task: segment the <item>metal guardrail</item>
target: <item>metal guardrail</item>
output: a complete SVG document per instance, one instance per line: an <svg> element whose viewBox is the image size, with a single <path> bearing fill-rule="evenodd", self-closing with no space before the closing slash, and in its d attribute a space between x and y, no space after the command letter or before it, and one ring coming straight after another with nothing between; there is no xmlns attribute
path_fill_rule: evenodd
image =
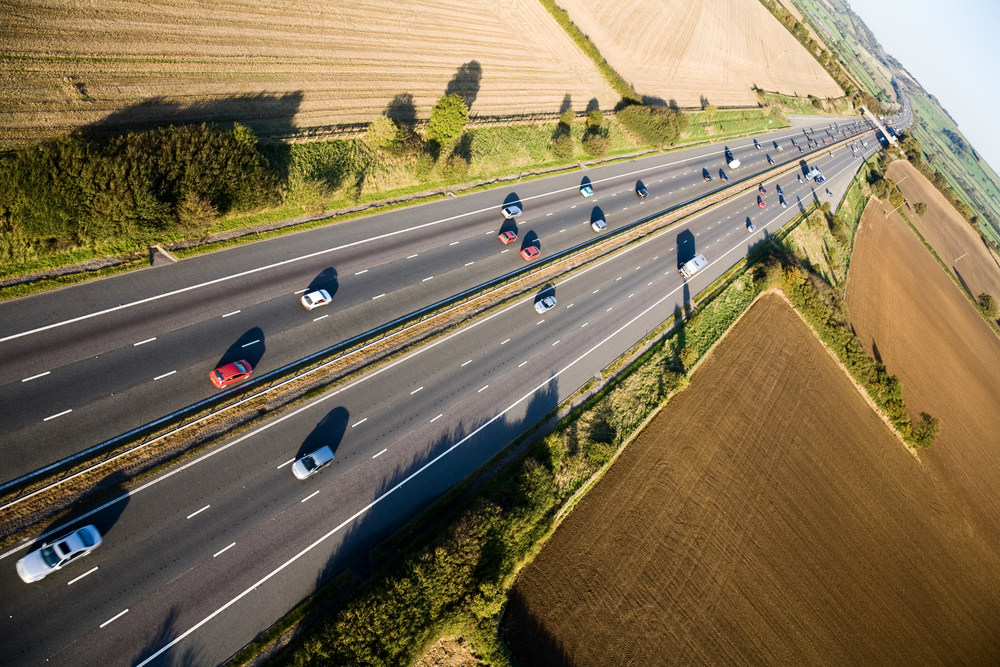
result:
<svg viewBox="0 0 1000 667"><path fill-rule="evenodd" d="M757 173L730 180L724 187L696 196L644 217L623 227L558 252L535 263L484 282L319 351L262 375L239 387L205 399L13 480L0 484L0 493L16 492L29 486L36 480L49 473L62 474L40 488L12 499L0 506L1 511L46 490L93 470L195 424L229 410L403 332L428 320L546 270L559 263L603 244L609 245L642 226L698 202L731 192L724 200L743 193L741 186L799 166L797 159ZM114 451L129 440L144 435L149 436L123 451ZM79 470L72 469L91 456L95 456L94 462ZM829 150L856 139L845 138L823 149ZM214 406L219 408L204 415L195 416ZM153 433L162 426L169 430L157 435ZM172 422L177 422L174 427L166 427Z"/></svg>

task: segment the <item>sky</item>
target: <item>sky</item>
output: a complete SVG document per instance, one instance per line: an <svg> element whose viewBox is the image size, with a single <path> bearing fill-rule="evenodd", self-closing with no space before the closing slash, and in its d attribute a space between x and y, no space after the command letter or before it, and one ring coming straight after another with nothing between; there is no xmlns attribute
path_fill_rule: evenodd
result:
<svg viewBox="0 0 1000 667"><path fill-rule="evenodd" d="M978 153L996 170L1000 172L1000 131L991 122L991 117L1000 105L1000 78L995 74L1000 61L1000 0L849 0L851 7L872 31L886 52L895 57L952 116Z"/></svg>

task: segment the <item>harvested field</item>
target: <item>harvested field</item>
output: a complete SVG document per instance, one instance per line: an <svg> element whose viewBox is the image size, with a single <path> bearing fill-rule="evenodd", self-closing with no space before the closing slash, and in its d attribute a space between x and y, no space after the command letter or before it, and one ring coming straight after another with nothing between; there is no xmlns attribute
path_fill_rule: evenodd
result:
<svg viewBox="0 0 1000 667"><path fill-rule="evenodd" d="M890 372L903 382L903 395L912 417L923 411L942 419L941 434L933 448L921 454L921 460L938 487L949 490L964 509L956 523L987 539L994 549L1000 550L1000 432L1000 340L939 266L897 214L884 218L889 206L873 199L862 219L848 283L847 294L852 323L862 343L881 357Z"/></svg>
<svg viewBox="0 0 1000 667"><path fill-rule="evenodd" d="M558 0L573 21L587 34L610 64L641 94L675 101L682 107L701 106L703 97L714 105L757 105L757 98L751 89L754 85L764 90L799 96L841 97L844 93L822 67L757 0L629 0L612 3L593 0Z"/></svg>
<svg viewBox="0 0 1000 667"><path fill-rule="evenodd" d="M899 189L910 203L907 216L921 234L935 250L942 261L947 264L975 299L984 291L1000 301L1000 266L993 255L976 232L929 181L906 161L899 160L892 163L887 171L887 176L897 182ZM912 207L916 202L925 202L929 208L923 217L916 214Z"/></svg>
<svg viewBox="0 0 1000 667"><path fill-rule="evenodd" d="M537 665L691 665L996 664L1000 659L1000 591L995 576L1000 560L969 527L952 499L896 439L793 310L778 296L766 296L751 308L695 374L688 389L673 398L565 520L516 582L503 621L504 636L522 667Z"/></svg>
<svg viewBox="0 0 1000 667"><path fill-rule="evenodd" d="M498 3L485 0L392 2L379 0L265 3L261 2L173 0L151 4L112 0L90 2L13 0L0 3L0 53L0 141L8 145L98 123L104 129L201 120L240 121L263 133L284 133L290 129L369 121L393 104L395 116L425 118L446 89L466 95L474 114L512 114L559 111L567 95L574 109L583 110L593 97L606 110L620 99L593 65L539 2Z"/></svg>

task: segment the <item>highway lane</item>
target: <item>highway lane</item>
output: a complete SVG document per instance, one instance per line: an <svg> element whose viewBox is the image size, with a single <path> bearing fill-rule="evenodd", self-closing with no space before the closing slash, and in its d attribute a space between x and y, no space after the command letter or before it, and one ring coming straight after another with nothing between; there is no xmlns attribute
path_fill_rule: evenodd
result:
<svg viewBox="0 0 1000 667"><path fill-rule="evenodd" d="M24 552L5 551L0 562L3 636L20 638L16 645L4 644L0 664L132 664L196 628L153 664L191 656L193 664L217 664L325 580L359 558L390 531L479 466L658 323L671 316L686 294L677 270L678 254L704 253L712 264L692 279L687 288L695 294L742 257L749 248L794 215L794 208L757 208L755 194L750 193L607 259L596 267L555 285L558 307L543 315L535 314L529 297L433 346L418 351L220 448L134 491L130 497L88 518L105 532L105 544L94 554L34 586L17 581L12 562ZM289 461L320 443L336 444L337 463L318 477L300 484L289 473ZM821 158L820 165L835 188L847 183L860 163L843 150L834 158ZM788 196L808 200L815 187L779 179ZM442 458L398 489L396 485L441 454ZM749 214L758 230L749 235L744 224ZM692 236L693 249L676 245Z"/></svg>
<svg viewBox="0 0 1000 667"><path fill-rule="evenodd" d="M0 481L9 480L213 394L206 375L221 362L246 357L260 374L522 265L516 248L503 247L494 237L504 222L496 210L506 191L493 191L380 215L201 257L152 271L143 271L1 305L3 335L8 336L141 299L156 298L152 302L0 343L0 399L9 409L0 429L5 455ZM539 237L543 254L571 247L592 238L589 223L594 205L601 207L612 230L721 185L717 175L711 184L702 182L700 165L712 161L724 170L721 145L683 151L530 182L516 188L526 213L516 224L522 238ZM309 285L328 287L335 294L333 305L308 313L299 306L297 293ZM734 176L764 169L767 152L749 144L732 148L744 164ZM231 280L225 276L317 252L324 253ZM580 180L586 175L597 191L591 200L579 196ZM650 198L639 202L632 193L640 176L650 190ZM774 156L778 161L802 158L786 143L787 150ZM794 128L774 134L783 142L802 131ZM185 288L189 290L160 300L156 295ZM436 217L444 207L460 210L444 218Z"/></svg>

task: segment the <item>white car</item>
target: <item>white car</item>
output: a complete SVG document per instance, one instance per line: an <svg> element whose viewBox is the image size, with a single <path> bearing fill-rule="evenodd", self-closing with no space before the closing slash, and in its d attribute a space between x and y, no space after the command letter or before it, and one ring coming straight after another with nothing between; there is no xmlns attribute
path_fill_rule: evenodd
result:
<svg viewBox="0 0 1000 667"><path fill-rule="evenodd" d="M542 314L555 307L557 303L555 296L547 296L535 303L534 307L537 313Z"/></svg>
<svg viewBox="0 0 1000 667"><path fill-rule="evenodd" d="M514 204L510 204L505 206L501 210L502 214L505 219L511 219L521 215L522 211L518 205Z"/></svg>
<svg viewBox="0 0 1000 667"><path fill-rule="evenodd" d="M310 310L330 303L331 299L330 293L322 289L304 294L301 298L301 302L306 309Z"/></svg>
<svg viewBox="0 0 1000 667"><path fill-rule="evenodd" d="M605 221L601 218L594 220L591 224L593 231L599 233L605 230L607 226Z"/></svg>
<svg viewBox="0 0 1000 667"><path fill-rule="evenodd" d="M46 543L39 549L29 553L17 562L16 567L17 572L21 579L27 583L39 581L49 574L88 554L102 544L102 537L94 525L88 525L52 542Z"/></svg>
<svg viewBox="0 0 1000 667"><path fill-rule="evenodd" d="M330 463L334 458L334 454L332 450L329 446L324 446L319 449L309 454L294 462L292 466L292 472L296 478L303 480L311 476Z"/></svg>

